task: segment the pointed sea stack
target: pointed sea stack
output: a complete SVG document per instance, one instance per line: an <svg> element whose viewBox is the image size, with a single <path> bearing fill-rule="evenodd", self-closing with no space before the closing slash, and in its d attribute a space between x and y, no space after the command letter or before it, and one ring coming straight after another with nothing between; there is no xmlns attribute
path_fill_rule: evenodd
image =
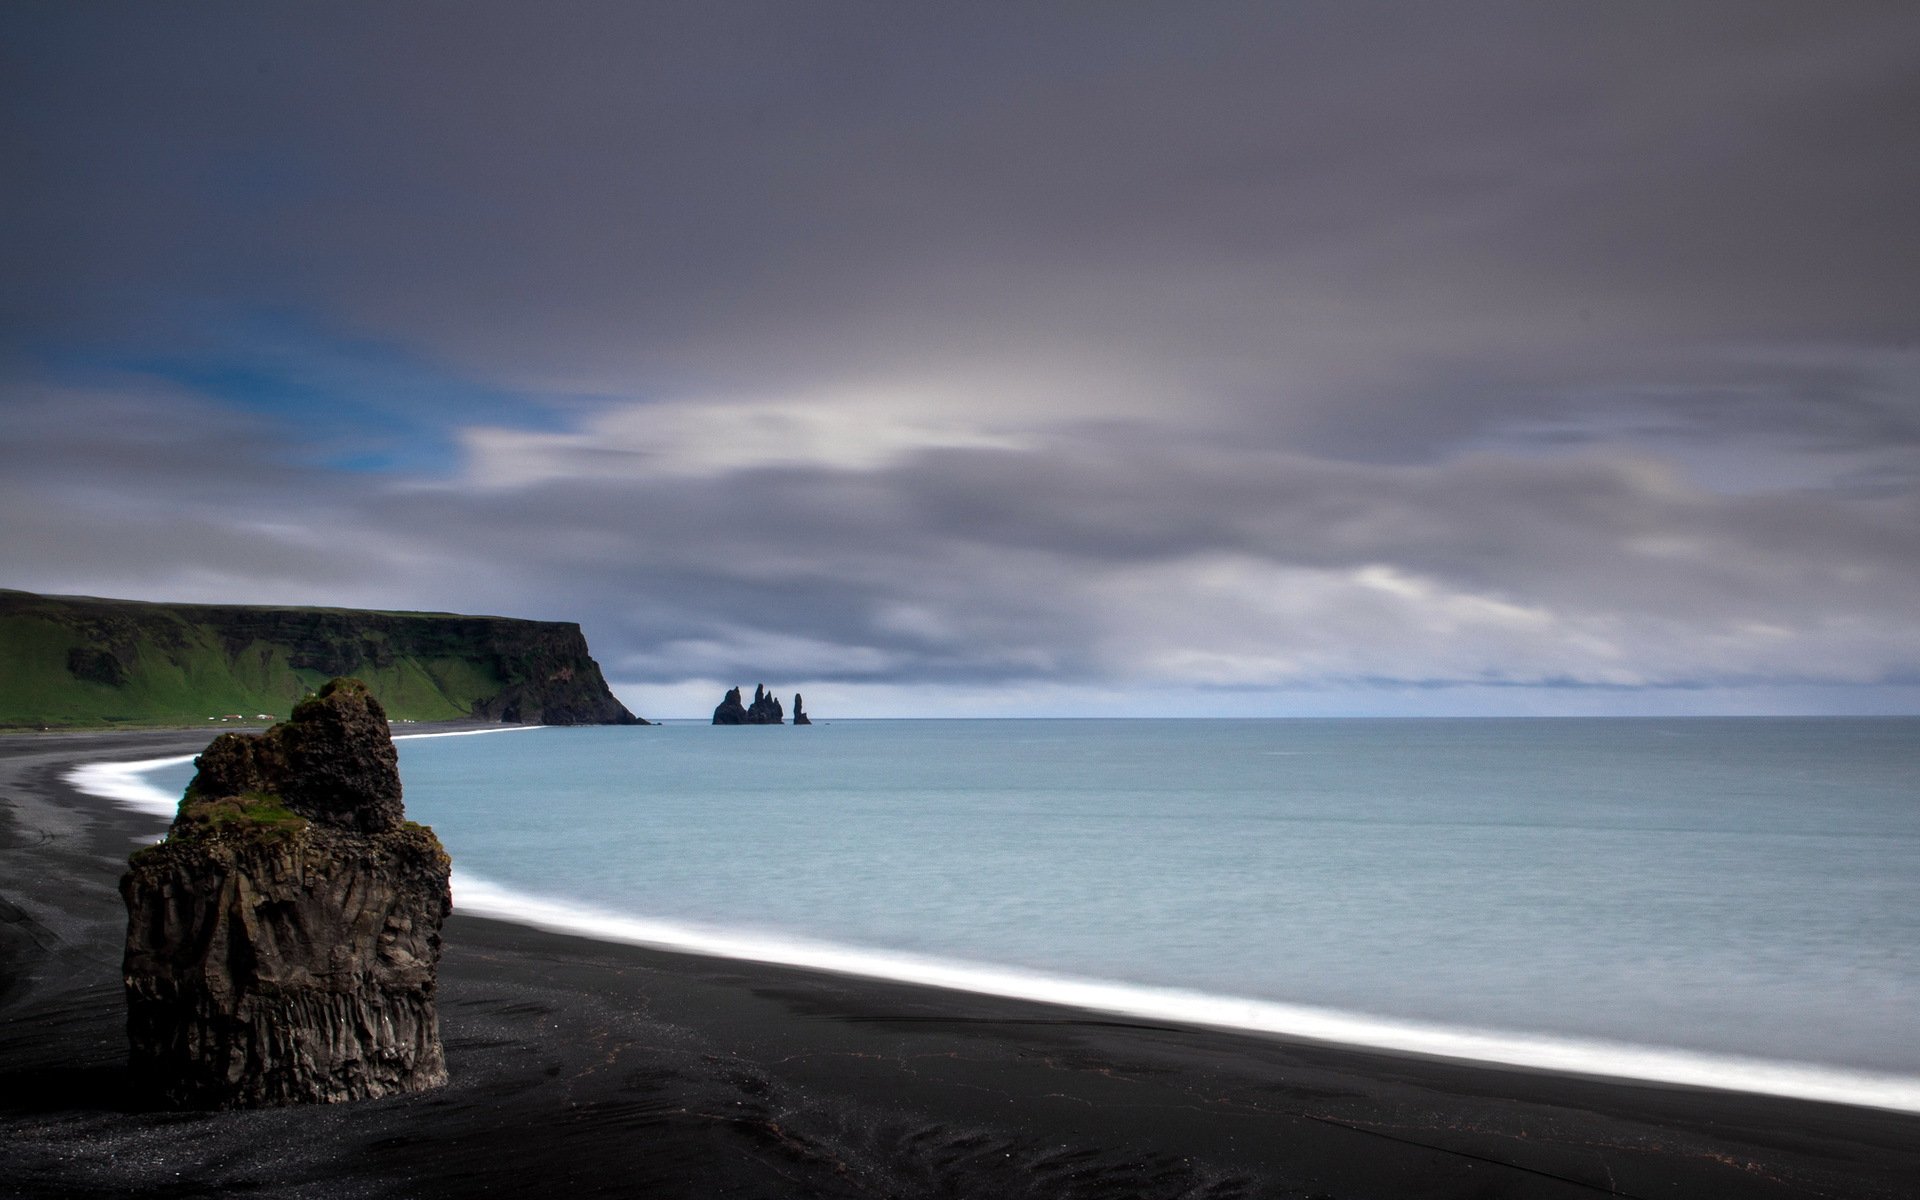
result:
<svg viewBox="0 0 1920 1200"><path fill-rule="evenodd" d="M795 692L793 706L794 710L792 724L796 726L811 725L810 717L804 712L801 693Z"/></svg>
<svg viewBox="0 0 1920 1200"><path fill-rule="evenodd" d="M749 723L748 712L742 701L741 689L735 686L726 693L721 704L714 711L712 725L743 725Z"/></svg>
<svg viewBox="0 0 1920 1200"><path fill-rule="evenodd" d="M761 685L757 685L754 700L747 710L747 720L749 724L770 725L778 725L784 723L784 711L779 701Z"/></svg>
<svg viewBox="0 0 1920 1200"><path fill-rule="evenodd" d="M165 841L135 854L120 887L130 915L124 964L133 1080L149 1099L172 1107L223 1108L347 1100L428 1089L447 1081L435 1002L441 926L451 907L448 857L430 829L404 820L397 758L383 709L358 680L336 679L296 707L291 718L260 735L222 734L195 760L198 769Z"/></svg>

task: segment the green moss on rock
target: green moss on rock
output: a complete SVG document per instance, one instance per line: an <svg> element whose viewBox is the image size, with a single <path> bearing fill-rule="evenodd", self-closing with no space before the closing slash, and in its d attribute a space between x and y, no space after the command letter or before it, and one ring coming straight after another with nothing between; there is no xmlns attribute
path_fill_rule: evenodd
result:
<svg viewBox="0 0 1920 1200"><path fill-rule="evenodd" d="M275 794L255 792L237 796L199 797L190 792L183 799L170 836L198 836L229 831L254 832L277 836L290 836L304 830L310 823L307 818L287 808L285 800Z"/></svg>

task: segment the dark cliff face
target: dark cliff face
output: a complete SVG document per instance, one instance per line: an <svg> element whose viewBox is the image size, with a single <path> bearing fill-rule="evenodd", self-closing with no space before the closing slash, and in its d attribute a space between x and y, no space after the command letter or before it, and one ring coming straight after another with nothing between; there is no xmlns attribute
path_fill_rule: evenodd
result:
<svg viewBox="0 0 1920 1200"><path fill-rule="evenodd" d="M405 821L394 750L379 703L356 681L337 680L262 736L224 735L207 748L166 841L135 854L120 886L129 914L124 966L133 1077L146 1098L174 1106L218 1108L356 1099L433 1087L447 1080L434 998L441 926L451 907L449 860L431 830Z"/></svg>
<svg viewBox="0 0 1920 1200"><path fill-rule="evenodd" d="M0 724L185 723L226 715L286 714L299 697L333 676L362 677L395 717L424 720L466 717L529 724L643 724L612 695L578 625L494 617L309 608L157 604L0 591L0 653L23 666L16 680L0 680Z"/></svg>
<svg viewBox="0 0 1920 1200"><path fill-rule="evenodd" d="M569 623L508 622L497 618L495 628L486 631L493 649L492 666L505 685L500 692L473 705L473 717L505 722L548 725L645 724L612 695L578 625ZM509 625L533 627L529 629L505 628Z"/></svg>

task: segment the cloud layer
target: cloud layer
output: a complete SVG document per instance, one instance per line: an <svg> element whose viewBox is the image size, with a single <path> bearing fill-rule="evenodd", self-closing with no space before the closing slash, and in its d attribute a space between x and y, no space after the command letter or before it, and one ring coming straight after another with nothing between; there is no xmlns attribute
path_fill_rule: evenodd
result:
<svg viewBox="0 0 1920 1200"><path fill-rule="evenodd" d="M8 158L28 165L1 225L3 548L13 586L139 596L477 609L583 620L608 671L639 704L762 676L873 697L1022 695L1032 710L1155 711L1169 695L1406 697L1532 712L1546 693L1602 695L1615 712L1673 690L1827 688L1843 709L1910 706L1919 675L1920 305L1919 15L1897 6L1379 6L1346 4L1112 10L622 5L286 9L12 6L1 70Z"/></svg>

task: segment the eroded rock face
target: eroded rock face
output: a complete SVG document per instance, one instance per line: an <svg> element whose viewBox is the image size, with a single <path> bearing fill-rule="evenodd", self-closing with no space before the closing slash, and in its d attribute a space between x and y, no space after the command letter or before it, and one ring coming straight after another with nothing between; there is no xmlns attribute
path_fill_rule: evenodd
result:
<svg viewBox="0 0 1920 1200"><path fill-rule="evenodd" d="M397 760L380 706L357 681L336 680L263 736L224 734L207 748L166 841L135 854L120 886L130 914L124 967L133 1076L149 1098L180 1107L233 1107L356 1099L434 1087L447 1079L434 1000L441 925L450 909L449 860L430 829L403 821Z"/></svg>
<svg viewBox="0 0 1920 1200"><path fill-rule="evenodd" d="M792 723L796 726L808 725L812 723L808 714L804 711L801 694L796 692L794 698Z"/></svg>

